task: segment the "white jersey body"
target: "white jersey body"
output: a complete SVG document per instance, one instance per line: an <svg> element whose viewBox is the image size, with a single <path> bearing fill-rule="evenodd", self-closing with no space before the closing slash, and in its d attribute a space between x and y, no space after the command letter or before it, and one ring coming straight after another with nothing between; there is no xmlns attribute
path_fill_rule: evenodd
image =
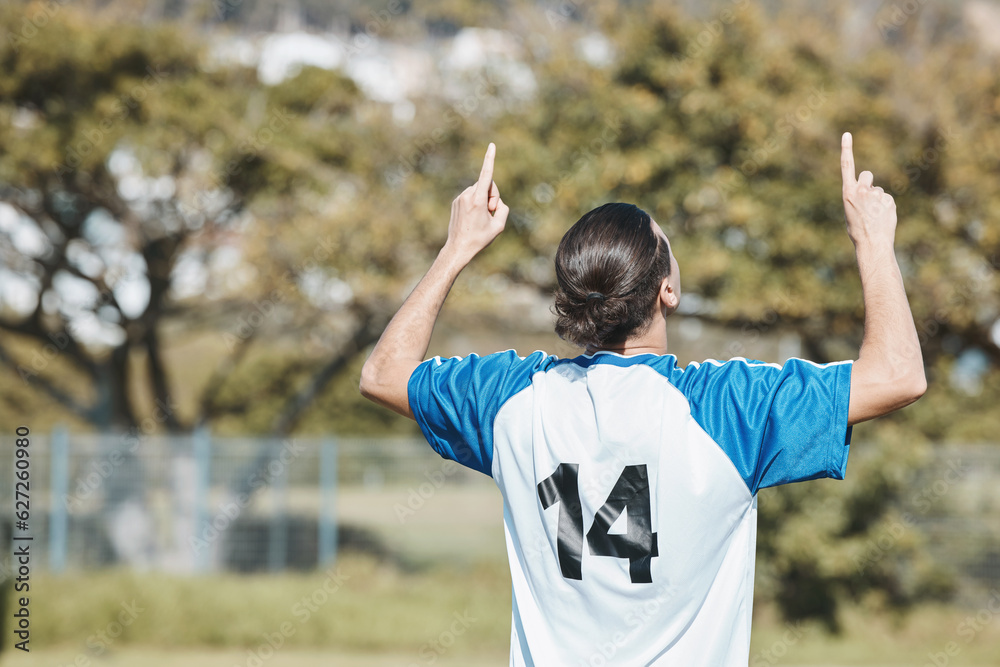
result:
<svg viewBox="0 0 1000 667"><path fill-rule="evenodd" d="M843 477L850 434L846 421L851 362L822 366L794 359L782 366L739 359L677 367L675 356L640 355L629 357L608 353L562 360L538 352L525 359L508 352L491 356L428 360L410 378L410 403L424 434L440 454L491 475L504 495L504 523L513 587L511 665L607 665L746 666L749 654L756 532L756 491L762 487L826 476Z"/></svg>

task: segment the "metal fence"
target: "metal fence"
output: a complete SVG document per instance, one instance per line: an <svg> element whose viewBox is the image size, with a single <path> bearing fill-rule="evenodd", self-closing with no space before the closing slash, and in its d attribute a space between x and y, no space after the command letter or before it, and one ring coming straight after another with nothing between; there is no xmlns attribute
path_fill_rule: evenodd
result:
<svg viewBox="0 0 1000 667"><path fill-rule="evenodd" d="M115 565L175 572L234 571L272 571L313 568L333 561L338 546L337 491L340 484L373 487L411 480L415 472L441 465L438 457L424 442L411 439L307 438L270 439L213 437L204 431L181 437L75 434L58 429L49 434L30 434L27 457L29 512L26 524L18 524L14 473L6 472L0 478L0 535L8 545L13 537L31 537L33 562L54 571ZM3 470L16 470L14 439L4 438L0 450Z"/></svg>
<svg viewBox="0 0 1000 667"><path fill-rule="evenodd" d="M954 444L936 448L929 463L917 471L901 511L901 516L916 528L925 537L925 548L935 560L947 566L967 583L980 589L1000 587L1000 444Z"/></svg>
<svg viewBox="0 0 1000 667"><path fill-rule="evenodd" d="M13 474L0 474L0 536L10 545L12 536L31 535L34 562L55 571L116 565L183 573L226 570L247 572L309 569L331 563L338 550L337 498L345 488L418 487L443 461L420 439L304 438L276 439L215 437L204 431L181 437L73 434L57 429L50 434L31 433L29 446L30 508L26 531L18 528ZM912 487L917 490L902 509L909 523L924 534L929 554L969 580L993 586L1000 584L1000 445L957 445L936 448L928 464L916 472ZM457 468L447 474L449 486L486 480L476 472ZM6 471L17 450L12 437L0 441L0 458ZM864 456L852 458L852 465L864 466Z"/></svg>

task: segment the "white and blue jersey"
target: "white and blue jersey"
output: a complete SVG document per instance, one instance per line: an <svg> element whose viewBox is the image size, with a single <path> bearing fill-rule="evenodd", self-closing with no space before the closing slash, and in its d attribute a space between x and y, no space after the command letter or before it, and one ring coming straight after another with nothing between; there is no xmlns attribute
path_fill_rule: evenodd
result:
<svg viewBox="0 0 1000 667"><path fill-rule="evenodd" d="M851 361L822 365L794 358L781 366L742 359L694 363L680 369L673 354L624 356L608 352L565 360L537 352L524 359L509 351L486 356L427 360L414 371L408 384L409 404L424 435L439 454L493 477L503 495L505 532L513 585L511 665L645 665L743 667L748 663L755 555L757 491L764 487L824 477L843 478L852 430L847 425Z"/></svg>

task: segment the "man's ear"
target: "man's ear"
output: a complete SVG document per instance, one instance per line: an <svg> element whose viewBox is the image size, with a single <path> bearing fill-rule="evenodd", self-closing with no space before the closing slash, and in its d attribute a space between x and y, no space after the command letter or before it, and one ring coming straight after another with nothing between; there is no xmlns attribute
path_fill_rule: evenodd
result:
<svg viewBox="0 0 1000 667"><path fill-rule="evenodd" d="M672 287L669 277L665 277L661 282L659 293L659 298L661 302L666 308L668 314L673 313L677 308L679 304L679 297Z"/></svg>

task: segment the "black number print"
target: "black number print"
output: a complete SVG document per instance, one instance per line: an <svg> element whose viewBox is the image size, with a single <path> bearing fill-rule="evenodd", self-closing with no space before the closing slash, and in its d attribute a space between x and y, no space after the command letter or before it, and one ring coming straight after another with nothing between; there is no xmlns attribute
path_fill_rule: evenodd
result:
<svg viewBox="0 0 1000 667"><path fill-rule="evenodd" d="M628 559L631 583L651 583L651 558L658 556L657 534L652 530L650 493L647 466L643 464L626 466L595 518L586 538L592 555ZM578 478L579 464L562 463L557 467L554 473L537 485L538 495L544 510L559 502L560 507L557 542L557 556L563 576L568 579L582 580L582 510L579 492ZM610 528L624 511L626 512L626 533L612 535Z"/></svg>

